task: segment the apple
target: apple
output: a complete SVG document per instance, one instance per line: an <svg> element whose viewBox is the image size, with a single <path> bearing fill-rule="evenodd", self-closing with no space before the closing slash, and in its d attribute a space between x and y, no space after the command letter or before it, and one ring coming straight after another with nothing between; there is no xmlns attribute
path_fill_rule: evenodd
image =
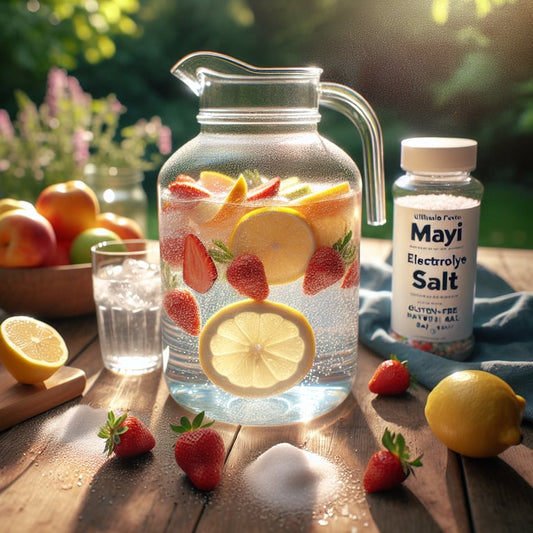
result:
<svg viewBox="0 0 533 533"><path fill-rule="evenodd" d="M14 209L0 214L0 267L31 267L45 265L55 251L56 245L56 239L53 228L46 218L35 211L27 209Z"/></svg>
<svg viewBox="0 0 533 533"><path fill-rule="evenodd" d="M116 241L121 242L120 237L115 233L105 228L90 228L81 232L73 241L70 250L70 262L74 264L91 263L92 259L91 254L91 247L102 242L109 241ZM127 248L122 244L124 252Z"/></svg>
<svg viewBox="0 0 533 533"><path fill-rule="evenodd" d="M131 239L139 239L143 238L143 232L137 222L130 218L109 212L104 212L96 216L96 226L108 229L116 233L122 240Z"/></svg>
<svg viewBox="0 0 533 533"><path fill-rule="evenodd" d="M51 185L42 190L37 199L35 206L37 211L47 219L52 224L58 240L68 241L73 239L84 230L96 226L96 217L99 212L99 205L96 195L92 189L79 179Z"/></svg>
<svg viewBox="0 0 533 533"><path fill-rule="evenodd" d="M70 265L70 249L73 241L57 241L54 253L52 255L45 264L45 266L51 266Z"/></svg>
<svg viewBox="0 0 533 533"><path fill-rule="evenodd" d="M29 202L23 200L19 200L11 198L2 198L0 201L0 214L16 209L25 209L35 211L34 206Z"/></svg>

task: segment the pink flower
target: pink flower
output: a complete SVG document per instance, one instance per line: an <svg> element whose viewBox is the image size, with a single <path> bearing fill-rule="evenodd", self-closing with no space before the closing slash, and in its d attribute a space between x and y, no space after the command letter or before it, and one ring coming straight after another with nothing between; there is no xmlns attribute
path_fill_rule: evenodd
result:
<svg viewBox="0 0 533 533"><path fill-rule="evenodd" d="M47 80L47 92L45 97L45 101L49 108L51 117L57 116L59 109L59 102L63 97L68 88L68 77L66 71L57 67L52 67L49 72Z"/></svg>
<svg viewBox="0 0 533 533"><path fill-rule="evenodd" d="M14 128L9 115L5 109L0 109L0 135L7 140L12 140L14 137Z"/></svg>
<svg viewBox="0 0 533 533"><path fill-rule="evenodd" d="M88 135L86 131L78 128L74 133L72 138L73 154L74 161L77 166L81 168L88 162L89 156L89 144L90 134Z"/></svg>
<svg viewBox="0 0 533 533"><path fill-rule="evenodd" d="M170 153L172 149L172 145L171 132L170 128L167 126L160 126L159 133L157 143L158 148L161 154L165 155Z"/></svg>

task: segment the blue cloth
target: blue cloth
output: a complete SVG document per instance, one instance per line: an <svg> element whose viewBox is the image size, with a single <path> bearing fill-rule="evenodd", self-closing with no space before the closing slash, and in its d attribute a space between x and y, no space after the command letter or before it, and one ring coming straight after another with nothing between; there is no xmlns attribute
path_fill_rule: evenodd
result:
<svg viewBox="0 0 533 533"><path fill-rule="evenodd" d="M389 263L362 263L361 268L360 309L359 325L361 342L384 358L394 354L401 360L407 360L410 370L421 385L431 389L446 376L458 370L477 369L490 372L502 378L520 395L526 399L525 419L533 422L533 292L517 292L501 278L486 268L478 265L477 274L474 320L475 347L471 356L465 361L459 362L416 349L397 341L389 334L391 307L391 286L392 268Z"/></svg>

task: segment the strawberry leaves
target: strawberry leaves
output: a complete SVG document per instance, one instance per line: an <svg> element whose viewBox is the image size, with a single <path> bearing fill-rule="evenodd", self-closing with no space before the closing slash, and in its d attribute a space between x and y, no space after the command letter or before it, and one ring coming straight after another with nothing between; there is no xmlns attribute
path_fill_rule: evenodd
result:
<svg viewBox="0 0 533 533"><path fill-rule="evenodd" d="M209 427L214 424L214 420L213 420L204 424L202 424L205 414L204 410L197 415L195 417L192 422L185 416L181 417L179 425L170 425L174 432L180 434L199 429Z"/></svg>

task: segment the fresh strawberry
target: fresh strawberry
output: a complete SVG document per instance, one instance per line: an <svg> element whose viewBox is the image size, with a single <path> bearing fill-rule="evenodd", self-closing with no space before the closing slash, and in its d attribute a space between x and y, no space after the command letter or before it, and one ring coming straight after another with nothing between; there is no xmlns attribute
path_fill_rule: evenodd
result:
<svg viewBox="0 0 533 533"><path fill-rule="evenodd" d="M355 286L359 283L359 263L355 260L348 268L341 284L341 289L347 289L351 288Z"/></svg>
<svg viewBox="0 0 533 533"><path fill-rule="evenodd" d="M352 265L355 259L357 250L351 242L352 238L352 231L348 231L344 237L336 241L332 247L324 246L319 247L311 257L304 276L303 285L303 292L307 295L313 295L332 285L342 278L345 272L346 265Z"/></svg>
<svg viewBox="0 0 533 533"><path fill-rule="evenodd" d="M307 295L314 295L337 282L344 275L345 267L344 262L339 252L332 248L327 246L320 246L313 254L309 262L304 276L303 285L303 292Z"/></svg>
<svg viewBox="0 0 533 533"><path fill-rule="evenodd" d="M216 248L211 249L209 253L214 260L221 263L229 263L226 273L226 277L231 286L241 294L255 300L265 300L269 294L269 287L263 263L258 256L251 254L243 254L236 259L230 249L220 241L214 241Z"/></svg>
<svg viewBox="0 0 533 533"><path fill-rule="evenodd" d="M173 184L180 183L196 183L196 180L190 176L189 176L185 174L179 174L169 186L169 188L173 186Z"/></svg>
<svg viewBox="0 0 533 533"><path fill-rule="evenodd" d="M363 482L364 487L367 493L371 493L375 492L388 490L399 485L407 478L410 473L414 473L413 468L422 466L421 455L410 462L409 450L405 443L404 437L400 434L396 435L390 432L386 429L382 438L382 444L386 449L373 454L369 461L364 475Z"/></svg>
<svg viewBox="0 0 533 533"><path fill-rule="evenodd" d="M380 363L370 381L368 387L371 392L382 395L398 395L406 391L415 380L410 374L407 361L400 362L395 355L391 355L390 359Z"/></svg>
<svg viewBox="0 0 533 533"><path fill-rule="evenodd" d="M202 412L193 419L192 424L186 417L182 417L179 426L171 425L172 430L180 435L175 445L174 452L176 462L189 478L195 487L201 490L212 490L219 484L221 477L225 456L225 450L224 443L219 433L210 427L213 421L203 425L204 412Z"/></svg>
<svg viewBox="0 0 533 533"><path fill-rule="evenodd" d="M279 190L281 182L281 177L275 177L262 184L257 186L250 190L247 196L247 201L255 201L261 199L270 198L276 196Z"/></svg>
<svg viewBox="0 0 533 533"><path fill-rule="evenodd" d="M160 238L160 250L161 258L171 266L176 267L182 264L184 251L184 238L182 234L177 234L177 236Z"/></svg>
<svg viewBox="0 0 533 533"><path fill-rule="evenodd" d="M229 283L234 288L241 294L255 300L265 300L269 294L269 288L264 267L262 261L258 256L251 254L243 254L232 261L227 269L226 276Z"/></svg>
<svg viewBox="0 0 533 533"><path fill-rule="evenodd" d="M98 434L100 438L106 439L105 452L109 456L114 452L116 456L124 458L130 458L142 454L151 450L155 445L155 440L152 434L144 424L137 418L126 413L116 418L114 413L110 410L106 425L101 428Z"/></svg>
<svg viewBox="0 0 533 533"><path fill-rule="evenodd" d="M195 298L189 291L182 289L173 289L166 293L163 299L163 307L167 314L174 323L186 332L193 336L199 336L201 328L201 322L199 306Z"/></svg>
<svg viewBox="0 0 533 533"><path fill-rule="evenodd" d="M185 239L184 243L183 270L183 278L186 284L197 292L205 293L211 288L218 276L216 266L204 245L196 235L192 234L188 234Z"/></svg>
<svg viewBox="0 0 533 533"><path fill-rule="evenodd" d="M181 199L188 200L196 200L205 198L209 198L211 194L208 190L199 185L194 182L175 180L169 184L168 188L174 197Z"/></svg>

